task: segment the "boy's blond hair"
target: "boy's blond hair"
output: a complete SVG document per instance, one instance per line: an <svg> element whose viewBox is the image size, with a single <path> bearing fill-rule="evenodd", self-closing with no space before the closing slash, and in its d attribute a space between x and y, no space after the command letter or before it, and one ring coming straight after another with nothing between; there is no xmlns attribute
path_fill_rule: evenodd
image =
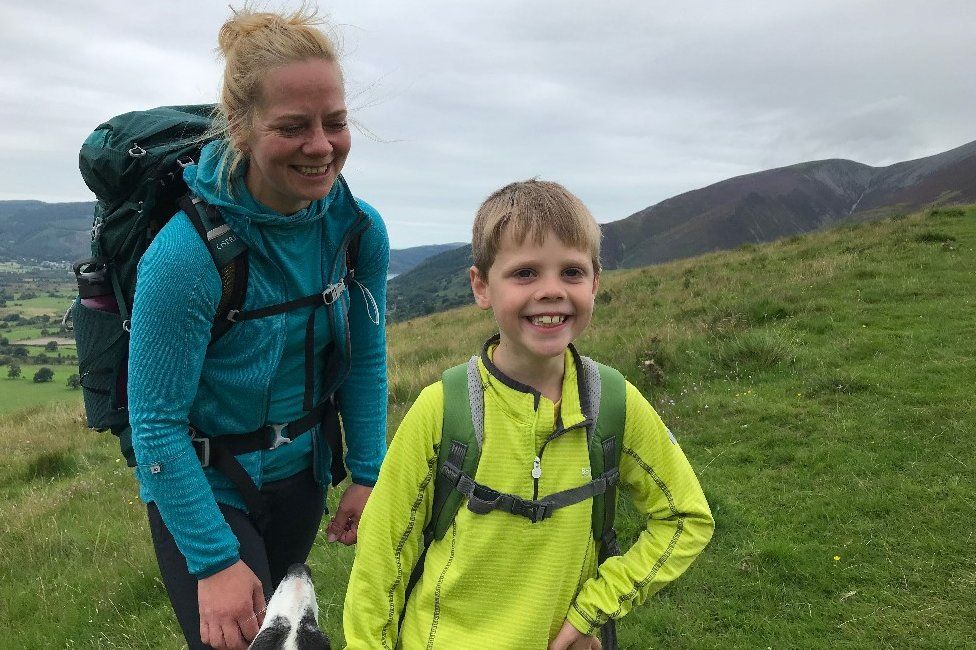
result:
<svg viewBox="0 0 976 650"><path fill-rule="evenodd" d="M600 272L600 249L601 231L592 215L580 199L558 183L531 179L512 183L492 193L478 209L473 226L472 253L474 265L485 279L495 259L502 236L507 230L517 244L521 244L530 236L540 245L549 233L554 234L563 244L590 253L595 274Z"/></svg>

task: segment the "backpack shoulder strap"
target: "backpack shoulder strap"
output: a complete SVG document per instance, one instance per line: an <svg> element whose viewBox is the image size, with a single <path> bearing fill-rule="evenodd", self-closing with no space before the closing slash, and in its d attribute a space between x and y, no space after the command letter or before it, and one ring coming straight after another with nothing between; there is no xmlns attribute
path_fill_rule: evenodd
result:
<svg viewBox="0 0 976 650"><path fill-rule="evenodd" d="M357 266L361 242L364 230L360 230L354 234L349 243L346 250L346 264L347 270L354 273Z"/></svg>
<svg viewBox="0 0 976 650"><path fill-rule="evenodd" d="M442 375L444 395L444 412L441 442L438 452L431 517L423 532L423 549L410 575L405 589L404 604L408 600L414 587L422 575L427 549L435 539L442 539L452 523L461 504L463 495L454 488L461 473L473 477L478 467L483 436L484 397L478 365L478 359L475 355L466 363L447 369ZM400 626L406 611L405 604L400 616Z"/></svg>
<svg viewBox="0 0 976 650"><path fill-rule="evenodd" d="M246 295L248 272L247 247L225 221L217 208L208 204L198 197L187 194L179 200L180 207L185 212L210 253L221 280L221 298L215 316L211 334L211 345L230 329L234 322L227 317L233 312L238 312L242 309Z"/></svg>
<svg viewBox="0 0 976 650"><path fill-rule="evenodd" d="M613 368L596 362L587 357L581 357L592 416L595 421L589 441L589 450L591 473L594 478L619 468L626 412L626 382L622 374ZM608 486L605 493L594 496L592 521L594 538L601 543L601 555L611 555L617 553L614 526L617 488L615 483Z"/></svg>
<svg viewBox="0 0 976 650"><path fill-rule="evenodd" d="M472 478L478 467L483 437L484 401L478 359L475 355L468 362L448 369L442 375L444 395L444 415L434 488L433 504L428 543L434 539L441 539L453 521L464 497L454 488L460 472Z"/></svg>

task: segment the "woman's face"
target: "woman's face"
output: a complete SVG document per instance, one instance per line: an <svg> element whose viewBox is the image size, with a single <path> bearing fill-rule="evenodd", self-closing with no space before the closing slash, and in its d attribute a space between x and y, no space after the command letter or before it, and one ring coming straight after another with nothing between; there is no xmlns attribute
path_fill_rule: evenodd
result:
<svg viewBox="0 0 976 650"><path fill-rule="evenodd" d="M240 145L250 160L244 182L254 198L263 205L285 215L299 211L328 194L344 164L351 145L343 87L337 66L331 62L319 59L310 59L269 69L260 86L260 105L256 107L250 136Z"/></svg>

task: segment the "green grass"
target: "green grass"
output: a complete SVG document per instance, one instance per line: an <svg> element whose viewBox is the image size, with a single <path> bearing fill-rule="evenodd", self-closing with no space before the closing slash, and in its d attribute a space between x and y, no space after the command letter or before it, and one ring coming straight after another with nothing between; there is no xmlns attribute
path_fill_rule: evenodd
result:
<svg viewBox="0 0 976 650"><path fill-rule="evenodd" d="M80 404L82 400L81 391L69 389L66 384L68 377L78 372L77 365L47 365L55 374L52 382L34 383L33 376L42 365L21 365L21 377L12 379L7 376L9 366L0 366L0 414L13 412L25 408L39 406L56 402L64 402L72 404Z"/></svg>
<svg viewBox="0 0 976 650"><path fill-rule="evenodd" d="M12 327L8 330L0 330L0 336L6 337L9 341L13 342L32 339L41 337L41 329L48 329L49 331L58 327L54 325L50 325L45 328L38 326L16 326Z"/></svg>
<svg viewBox="0 0 976 650"><path fill-rule="evenodd" d="M74 295L65 294L57 296L40 295L35 298L25 300L17 299L7 301L7 306L0 309L0 318L10 313L18 313L25 318L47 314L56 317L59 321L74 299Z"/></svg>
<svg viewBox="0 0 976 650"><path fill-rule="evenodd" d="M976 293L976 207L864 224L650 268L610 273L604 277L594 323L578 343L583 352L617 367L648 396L675 434L697 470L718 525L712 543L686 575L625 618L619 626L622 648L953 648L970 646L976 610L972 523L976 510L972 425L976 420ZM77 406L24 412L0 418L0 535L0 632L11 647L175 648L181 646L152 557L144 517L130 473L117 461L111 437L86 431ZM469 307L390 327L391 431L417 393L446 367L474 353L494 327L486 313ZM352 551L318 543L311 559L325 628L341 648L341 602ZM632 539L641 524L624 502L617 522L624 540Z"/></svg>

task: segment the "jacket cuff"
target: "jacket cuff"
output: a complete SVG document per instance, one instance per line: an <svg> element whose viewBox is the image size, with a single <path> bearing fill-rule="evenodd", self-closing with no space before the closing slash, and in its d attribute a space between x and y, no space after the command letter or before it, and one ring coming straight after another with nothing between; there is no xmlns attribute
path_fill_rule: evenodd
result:
<svg viewBox="0 0 976 650"><path fill-rule="evenodd" d="M241 558L237 555L230 558L226 558L216 563L207 565L201 570L192 574L192 575L199 580L210 577L236 564Z"/></svg>
<svg viewBox="0 0 976 650"><path fill-rule="evenodd" d="M369 475L361 475L356 473L352 473L351 478L351 483L358 485L371 488L375 487L377 480L377 474Z"/></svg>
<svg viewBox="0 0 976 650"><path fill-rule="evenodd" d="M600 625L595 621L591 620L581 612L575 600L570 608L566 618L578 631L585 635L593 635L598 632Z"/></svg>

